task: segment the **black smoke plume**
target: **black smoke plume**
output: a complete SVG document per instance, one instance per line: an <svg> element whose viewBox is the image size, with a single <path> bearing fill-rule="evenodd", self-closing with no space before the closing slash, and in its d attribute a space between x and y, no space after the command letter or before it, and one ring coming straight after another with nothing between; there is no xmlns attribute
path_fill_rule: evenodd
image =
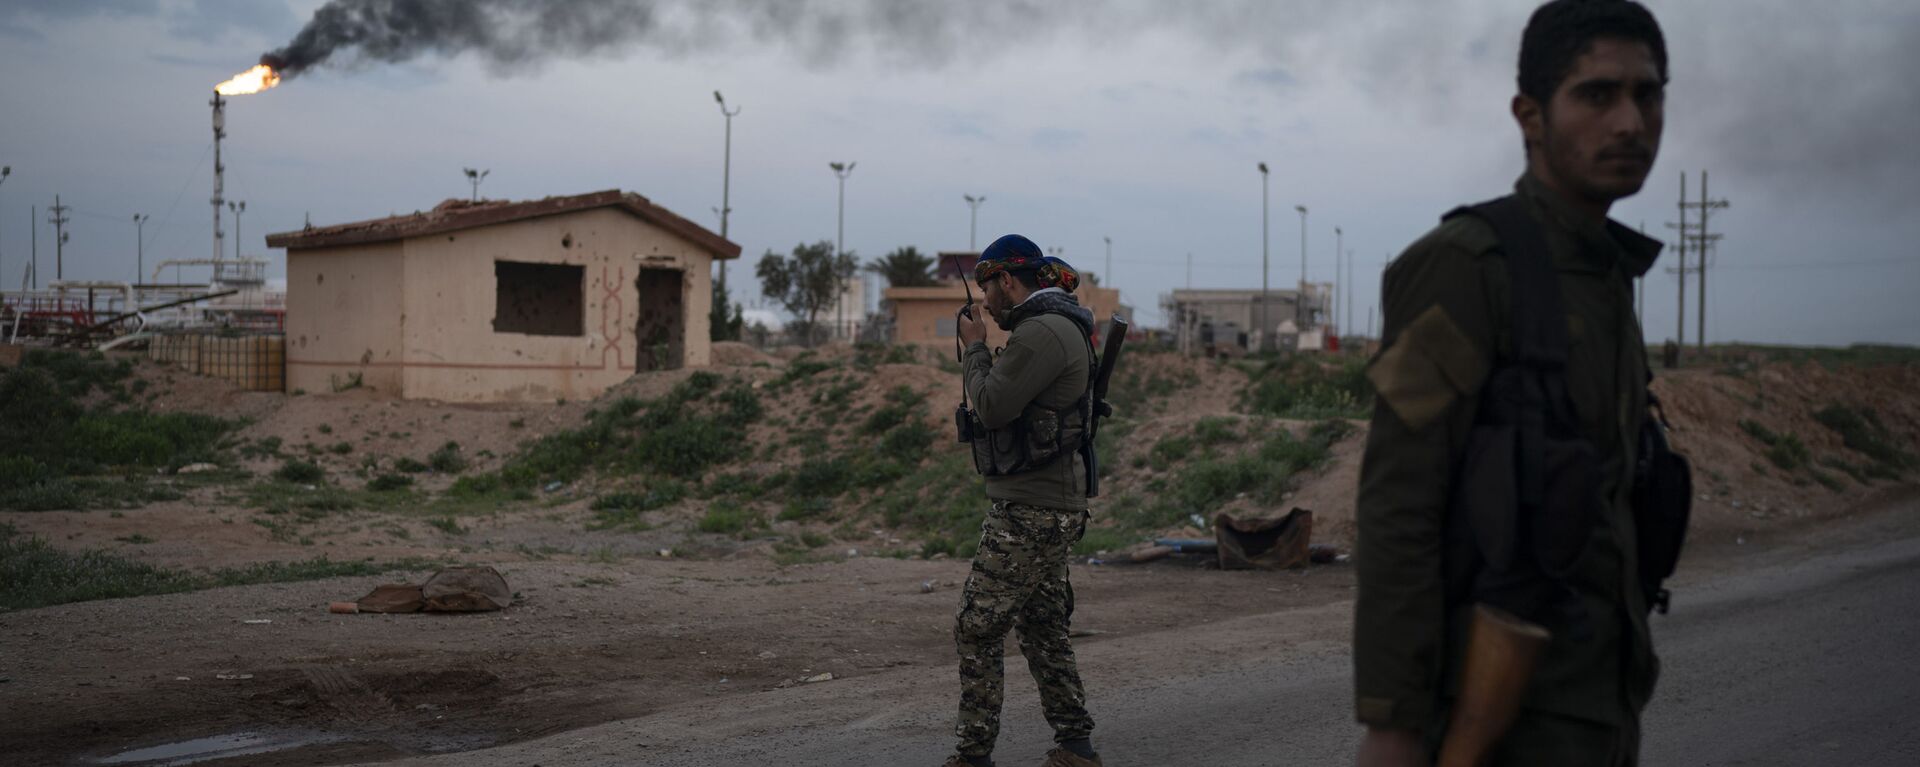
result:
<svg viewBox="0 0 1920 767"><path fill-rule="evenodd" d="M263 55L260 60L288 78L344 57L396 64L427 54L451 56L474 51L496 66L508 68L555 56L591 54L644 39L655 27L656 3L640 0L333 0L320 8L287 46Z"/></svg>

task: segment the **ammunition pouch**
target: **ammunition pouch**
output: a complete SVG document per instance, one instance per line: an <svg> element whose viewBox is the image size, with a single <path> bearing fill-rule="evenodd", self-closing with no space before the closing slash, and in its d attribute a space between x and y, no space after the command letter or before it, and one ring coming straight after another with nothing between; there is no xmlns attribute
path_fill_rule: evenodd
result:
<svg viewBox="0 0 1920 767"><path fill-rule="evenodd" d="M1661 585L1676 569L1686 537L1693 494L1690 463L1682 456L1673 452L1667 438L1668 426L1657 399L1649 392L1650 414L1642 422L1639 436L1632 502L1636 530L1639 574L1648 610L1666 614L1670 605L1670 595Z"/></svg>
<svg viewBox="0 0 1920 767"><path fill-rule="evenodd" d="M1031 471L1050 465L1067 454L1081 450L1090 443L1087 425L1091 419L1090 397L1083 396L1068 408L1057 410L1030 403L1014 421L1001 429L988 429L970 410L971 422L970 432L973 458L977 472L985 476L1003 476Z"/></svg>
<svg viewBox="0 0 1920 767"><path fill-rule="evenodd" d="M1596 449L1570 427L1570 416L1550 403L1566 401L1552 393L1563 378L1515 364L1496 371L1488 381L1477 422L1470 433L1467 451L1457 472L1447 518L1446 582L1451 603L1484 602L1531 622L1546 623L1550 614L1572 608L1564 581L1578 564L1604 508ZM1577 631L1582 621L1572 616Z"/></svg>

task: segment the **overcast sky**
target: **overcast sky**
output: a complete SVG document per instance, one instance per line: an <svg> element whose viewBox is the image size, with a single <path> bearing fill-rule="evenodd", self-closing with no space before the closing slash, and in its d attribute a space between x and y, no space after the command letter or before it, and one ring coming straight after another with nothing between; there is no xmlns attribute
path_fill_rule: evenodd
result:
<svg viewBox="0 0 1920 767"><path fill-rule="evenodd" d="M1506 109L1528 0L1325 2L888 2L884 0L593 0L578 28L499 36L493 49L458 51L451 43L393 63L345 52L264 94L232 98L224 147L228 198L247 201L242 244L284 275L284 253L264 248L264 234L418 210L468 192L462 166L488 168L484 197L524 199L616 188L637 192L717 231L723 124L712 90L744 109L734 121L731 236L746 252L731 268L736 300L759 301L751 266L764 251L835 237L835 183L828 161L858 162L846 188L846 244L866 260L907 244L928 251L968 246L967 194L982 195L978 240L1020 231L1086 270L1107 273L1104 237L1113 238L1112 279L1148 325L1160 323L1159 294L1188 283L1197 288L1259 286L1262 276L1260 161L1271 165L1271 284L1287 288L1300 278L1303 203L1310 279L1334 280L1335 226L1354 255L1352 327L1365 331L1384 263L1455 205L1501 195L1523 168L1519 138ZM1920 147L1920 4L1899 0L1694 0L1648 3L1665 27L1672 58L1666 137L1647 190L1615 206L1614 217L1668 240L1681 172L1710 171L1712 196L1732 202L1710 225L1725 237L1708 272L1709 339L1834 345L1862 341L1920 344ZM147 214L146 261L211 256L210 87L291 41L322 4L319 0L0 1L0 162L14 169L0 190L0 282L18 288L29 248L29 206L38 206L42 282L53 274L48 206L57 194L71 207L68 277L128 280L135 272L135 212ZM1671 247L1646 282L1645 324L1650 341L1673 337L1676 287Z"/></svg>

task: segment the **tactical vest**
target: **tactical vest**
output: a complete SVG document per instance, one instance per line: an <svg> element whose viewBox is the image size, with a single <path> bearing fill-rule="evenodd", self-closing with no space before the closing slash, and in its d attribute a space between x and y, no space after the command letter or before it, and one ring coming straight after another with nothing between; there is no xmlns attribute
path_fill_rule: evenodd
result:
<svg viewBox="0 0 1920 767"><path fill-rule="evenodd" d="M1065 409L1051 409L1030 401L1017 419L1000 429L988 429L973 411L967 410L971 448L976 470L984 476L1002 476L1032 471L1046 467L1067 455L1089 446L1091 439L1088 425L1092 419L1092 390L1096 367L1091 336L1082 331L1088 350L1087 390ZM1043 312L1063 316L1062 312Z"/></svg>
<svg viewBox="0 0 1920 767"><path fill-rule="evenodd" d="M1513 354L1494 369L1484 386L1466 454L1457 468L1447 522L1446 582L1449 602L1484 602L1536 623L1557 612L1567 616L1576 636L1585 632L1587 623L1566 583L1607 503L1599 491L1597 451L1579 432L1566 385L1568 341L1558 282L1542 230L1518 197L1511 196L1450 212L1445 218L1471 214L1491 224L1505 252L1511 286ZM1665 612L1668 596L1661 583L1673 573L1684 540L1691 500L1690 466L1668 447L1663 413L1642 418L1632 499L1638 542L1640 578L1650 608ZM1659 401L1648 391L1649 404L1657 410Z"/></svg>

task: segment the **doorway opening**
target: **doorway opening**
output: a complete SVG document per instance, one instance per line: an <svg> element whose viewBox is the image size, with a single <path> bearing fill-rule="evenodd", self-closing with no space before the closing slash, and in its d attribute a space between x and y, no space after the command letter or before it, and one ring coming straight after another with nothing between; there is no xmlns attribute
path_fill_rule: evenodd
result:
<svg viewBox="0 0 1920 767"><path fill-rule="evenodd" d="M685 327L684 274L681 270L642 268L637 281L639 317L636 334L636 372L680 369L685 363Z"/></svg>

